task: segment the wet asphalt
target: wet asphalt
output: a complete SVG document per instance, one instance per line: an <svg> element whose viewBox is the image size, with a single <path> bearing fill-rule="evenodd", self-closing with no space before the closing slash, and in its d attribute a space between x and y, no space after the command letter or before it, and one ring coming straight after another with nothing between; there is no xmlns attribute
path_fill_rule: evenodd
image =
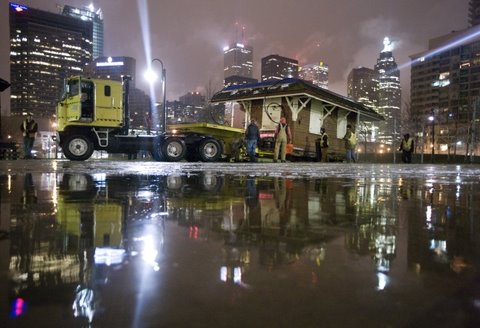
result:
<svg viewBox="0 0 480 328"><path fill-rule="evenodd" d="M480 215L480 165L439 165L307 163L162 163L149 161L97 160L74 162L63 160L0 161L0 326L4 327L480 327Z"/></svg>

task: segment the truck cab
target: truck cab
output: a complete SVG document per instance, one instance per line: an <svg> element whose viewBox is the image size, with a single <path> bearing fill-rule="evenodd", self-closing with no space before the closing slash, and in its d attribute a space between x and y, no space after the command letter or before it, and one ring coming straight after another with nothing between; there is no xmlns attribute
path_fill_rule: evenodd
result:
<svg viewBox="0 0 480 328"><path fill-rule="evenodd" d="M108 153L116 153L135 154L140 151L146 151L151 153L153 158L157 160L177 161L185 158L186 146L183 140L175 136L159 135L133 135L129 133L129 114L128 109L129 77L124 78L123 82L111 80L96 79L74 76L66 80L63 96L57 106L57 141L66 157L71 160L82 161L90 158L95 150L102 150Z"/></svg>

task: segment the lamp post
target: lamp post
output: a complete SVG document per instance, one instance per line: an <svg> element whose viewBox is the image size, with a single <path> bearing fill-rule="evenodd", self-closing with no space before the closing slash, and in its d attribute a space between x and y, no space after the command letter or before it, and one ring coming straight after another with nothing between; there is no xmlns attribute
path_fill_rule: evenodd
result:
<svg viewBox="0 0 480 328"><path fill-rule="evenodd" d="M163 60L157 59L159 58L155 58L151 61L152 65L154 62L158 62L161 64L162 70L162 82L163 104L163 117L161 123L161 132L166 132L167 117L166 96L166 70L162 61ZM150 68L145 74L145 78L152 84L155 82L158 77L156 73Z"/></svg>
<svg viewBox="0 0 480 328"><path fill-rule="evenodd" d="M434 162L435 148L435 112L433 108L432 107L431 114L428 118L432 123L432 141L431 156L431 160L432 164Z"/></svg>

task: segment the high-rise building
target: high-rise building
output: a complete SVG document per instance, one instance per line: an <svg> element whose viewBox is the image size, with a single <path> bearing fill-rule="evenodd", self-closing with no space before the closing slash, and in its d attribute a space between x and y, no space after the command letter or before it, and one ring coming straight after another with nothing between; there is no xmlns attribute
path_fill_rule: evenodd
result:
<svg viewBox="0 0 480 328"><path fill-rule="evenodd" d="M20 115L26 112L31 112L38 117L51 117L55 112L56 102L60 99L63 89L64 79L69 76L81 74L84 67L92 58L92 22L36 9L10 2L9 7L10 41L11 97L11 114Z"/></svg>
<svg viewBox="0 0 480 328"><path fill-rule="evenodd" d="M378 112L378 79L377 72L372 69L364 67L360 67L352 69L348 76L347 85L347 93L348 97L369 107ZM378 142L378 124L374 124L371 122L364 122L364 124L361 128L364 132L369 131L365 134L367 142Z"/></svg>
<svg viewBox="0 0 480 328"><path fill-rule="evenodd" d="M199 92L189 92L184 95L179 97L179 102L185 105L196 106L201 106L205 105L205 96L203 95Z"/></svg>
<svg viewBox="0 0 480 328"><path fill-rule="evenodd" d="M470 152L476 142L475 132L480 116L477 102L480 96L480 61L478 53L480 46L480 25L476 25L470 28L458 31L429 40L428 50L411 56L411 109L412 121L416 123L414 127L417 133L424 136L423 142L426 152L462 154Z"/></svg>
<svg viewBox="0 0 480 328"><path fill-rule="evenodd" d="M392 45L389 39L385 37L384 42L384 47L380 54L374 69L378 77L378 111L386 120L379 125L379 139L382 143L389 144L399 140L400 131L401 105L401 96L400 73L392 53Z"/></svg>
<svg viewBox="0 0 480 328"><path fill-rule="evenodd" d="M265 57L261 59L261 81L277 80L281 80L287 78L298 78L298 62L297 60L281 56L274 54Z"/></svg>
<svg viewBox="0 0 480 328"><path fill-rule="evenodd" d="M322 88L328 89L328 74L329 70L328 66L322 60L317 64L310 64L300 67L299 72L299 78L306 81L310 82L315 85Z"/></svg>
<svg viewBox="0 0 480 328"><path fill-rule="evenodd" d="M377 111L378 97L378 80L377 73L373 69L365 67L361 67L352 69L348 76L347 85L347 95L354 100L372 108Z"/></svg>
<svg viewBox="0 0 480 328"><path fill-rule="evenodd" d="M236 42L231 45L224 48L224 78L235 76L248 78L252 78L253 72L253 48L242 43Z"/></svg>
<svg viewBox="0 0 480 328"><path fill-rule="evenodd" d="M470 26L480 25L480 0L470 0L469 5L469 20Z"/></svg>
<svg viewBox="0 0 480 328"><path fill-rule="evenodd" d="M93 59L103 56L104 38L104 29L102 9L95 10L92 4L88 7L80 8L76 8L68 5L60 6L61 14L92 22L93 26L91 39L93 43Z"/></svg>

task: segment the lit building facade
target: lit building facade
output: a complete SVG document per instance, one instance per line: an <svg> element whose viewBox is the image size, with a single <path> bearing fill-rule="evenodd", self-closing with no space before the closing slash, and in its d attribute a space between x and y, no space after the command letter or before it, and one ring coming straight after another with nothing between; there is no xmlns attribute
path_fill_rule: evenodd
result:
<svg viewBox="0 0 480 328"><path fill-rule="evenodd" d="M93 4L88 7L80 8L76 8L68 5L64 5L61 9L62 14L65 15L86 21L91 21L93 25L91 41L93 42L93 59L103 56L104 38L104 33L103 14L101 9L94 10Z"/></svg>
<svg viewBox="0 0 480 328"><path fill-rule="evenodd" d="M197 106L201 106L205 105L205 96L203 95L199 92L189 92L184 95L179 97L179 100L182 104L186 105Z"/></svg>
<svg viewBox="0 0 480 328"><path fill-rule="evenodd" d="M400 133L401 105L401 96L400 73L392 53L392 45L389 39L385 37L384 42L384 47L380 54L374 69L378 77L378 113L382 115L386 120L379 125L379 141L382 143L389 144L400 141L399 137Z"/></svg>
<svg viewBox="0 0 480 328"><path fill-rule="evenodd" d="M16 115L21 115L27 112L31 112L38 117L51 117L55 112L56 102L60 99L63 89L64 79L69 76L81 74L85 65L92 59L92 22L81 20L63 15L35 9L10 2L9 7L10 41L11 99L11 114Z"/></svg>
<svg viewBox="0 0 480 328"><path fill-rule="evenodd" d="M261 80L264 81L277 80L281 80L287 78L298 78L298 61L295 59L285 57L274 54L265 57L261 59Z"/></svg>
<svg viewBox="0 0 480 328"><path fill-rule="evenodd" d="M450 154L467 154L474 150L477 140L475 132L480 116L480 112L475 103L480 95L480 57L479 53L480 45L480 24L470 28L455 32L429 40L428 50L411 56L411 107L412 121L416 123L414 127L419 136L423 136L422 143L426 152Z"/></svg>
<svg viewBox="0 0 480 328"><path fill-rule="evenodd" d="M300 67L299 72L299 78L309 82L321 88L328 89L328 74L329 70L328 66L322 60L317 64L310 64Z"/></svg>
<svg viewBox="0 0 480 328"><path fill-rule="evenodd" d="M347 83L347 96L352 99L361 103L369 107L378 112L378 79L377 72L370 68L360 67L352 69L348 76ZM374 124L371 122L363 122L363 125L356 129L365 137L367 142L378 142L378 124Z"/></svg>
<svg viewBox="0 0 480 328"><path fill-rule="evenodd" d="M370 107L378 112L377 106L378 102L378 78L377 74L373 69L365 67L360 67L352 69L348 76L347 85L347 93L348 97L365 105Z"/></svg>
<svg viewBox="0 0 480 328"><path fill-rule="evenodd" d="M252 78L253 74L253 48L242 43L236 42L231 45L224 48L224 79L233 76L243 77L248 78Z"/></svg>

